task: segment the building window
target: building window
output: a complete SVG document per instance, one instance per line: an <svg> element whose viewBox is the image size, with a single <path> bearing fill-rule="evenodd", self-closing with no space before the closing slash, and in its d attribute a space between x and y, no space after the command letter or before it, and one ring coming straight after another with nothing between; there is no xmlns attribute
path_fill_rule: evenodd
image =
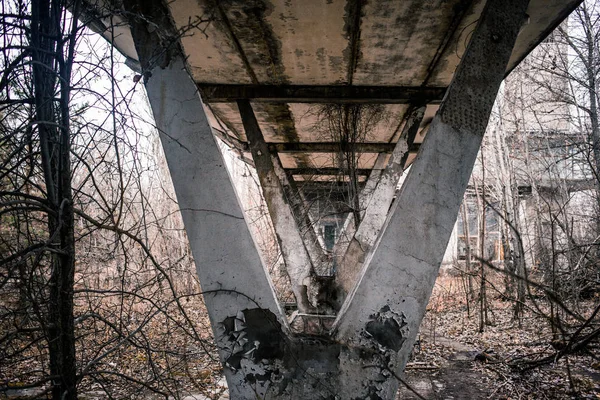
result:
<svg viewBox="0 0 600 400"><path fill-rule="evenodd" d="M324 229L323 233L326 250L330 251L333 250L334 244L335 246L336 236L336 226L334 225L324 225Z"/></svg>

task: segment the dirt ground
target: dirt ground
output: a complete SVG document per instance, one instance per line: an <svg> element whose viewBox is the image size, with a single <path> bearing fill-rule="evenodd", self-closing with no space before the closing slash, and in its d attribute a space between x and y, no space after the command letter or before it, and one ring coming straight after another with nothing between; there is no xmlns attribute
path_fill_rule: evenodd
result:
<svg viewBox="0 0 600 400"><path fill-rule="evenodd" d="M534 360L555 352L552 346L552 336L548 322L532 311L526 313L519 323L513 319L512 302L504 301L492 292L489 297L489 323L485 325L483 334L479 332L479 318L476 301L471 304L468 314L465 299L459 288L459 278L448 277L439 279L429 304L427 314L421 326L420 339L405 372L405 384L401 384L398 399L536 399L600 399L600 362L591 352L574 355L535 369L524 369L518 360ZM585 309L592 309L600 299L592 299L581 306L585 315Z"/></svg>
<svg viewBox="0 0 600 400"><path fill-rule="evenodd" d="M571 370L573 378L580 386L577 394L570 392L563 365L558 364L539 371L520 374L511 371L491 360L486 360L479 350L471 349L461 343L441 337L437 337L435 346L431 338L421 337L421 346L427 348L430 354L418 356L417 359L426 359L430 361L414 361L409 364L397 398L405 400L434 399L506 399L600 399L600 374L590 368L576 367Z"/></svg>
<svg viewBox="0 0 600 400"><path fill-rule="evenodd" d="M600 344L594 342L587 353L575 354L534 369L522 369L521 361L534 360L557 353L553 343L553 335L547 319L533 311L534 306L544 312L545 299L528 298L529 308L519 322L513 318L513 302L507 300L490 290L488 298L488 320L483 332L479 332L479 308L476 300L472 300L467 304L459 277L443 277L438 280L429 304L427 313L421 325L418 341L410 361L407 366L397 399L457 400L482 399L521 400L600 399L600 360L598 356ZM217 365L210 367L205 363L196 360L192 366L198 375L207 380L205 394L199 394L192 384L183 378L180 389L186 400L227 399L226 384ZM27 389L16 389L0 394L0 398L10 398L35 397L36 393ZM600 301L598 296L578 304L580 315L588 315ZM107 397L101 392L95 393L93 388L82 391L82 399L99 400ZM125 396L117 398L157 398L149 394L140 396L139 392L132 397Z"/></svg>
<svg viewBox="0 0 600 400"><path fill-rule="evenodd" d="M492 394L493 386L486 375L477 369L475 358L478 354L477 350L472 350L458 342L438 337L436 347L442 346L448 350L442 355L423 357L418 357L423 359L427 358L430 361L413 361L408 365L403 383L398 394L398 399L473 399L488 398ZM432 347L431 339L421 335L420 345L422 353L424 347Z"/></svg>

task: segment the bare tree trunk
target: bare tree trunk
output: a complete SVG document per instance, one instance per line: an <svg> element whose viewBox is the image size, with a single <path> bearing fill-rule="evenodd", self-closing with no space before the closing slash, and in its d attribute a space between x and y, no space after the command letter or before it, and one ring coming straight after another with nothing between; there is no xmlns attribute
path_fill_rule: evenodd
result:
<svg viewBox="0 0 600 400"><path fill-rule="evenodd" d="M520 232L519 221L519 194L513 165L508 157L508 148L506 144L505 137L501 137L499 130L495 130L494 138L497 146L497 163L500 170L499 177L497 185L500 186L502 207L503 231L503 243L505 254L505 267L508 271L508 276L506 279L506 294L511 295L516 285L516 295L514 309L514 314L515 318L519 319L522 313L525 296L525 283L523 279L525 275L525 255Z"/></svg>
<svg viewBox="0 0 600 400"><path fill-rule="evenodd" d="M46 333L49 346L50 372L53 378L52 396L54 400L77 399L76 382L75 342L73 308L75 259L74 254L74 216L71 183L69 111L69 88L73 51L72 42L69 46L70 52L66 60L64 56L61 26L63 16L63 3L59 0L32 0L32 62L36 115L41 151L42 166L50 212L48 212L49 245L51 249L48 308L48 319L46 323ZM60 101L55 101L55 88L58 81L60 86ZM74 40L77 19L74 17L71 41Z"/></svg>
<svg viewBox="0 0 600 400"><path fill-rule="evenodd" d="M473 297L474 290L473 287L473 282L471 260L472 256L471 254L469 225L467 205L465 200L463 199L462 209L463 231L463 235L465 239L465 272L467 279L467 297L466 301L468 313L470 316L470 301Z"/></svg>
<svg viewBox="0 0 600 400"><path fill-rule="evenodd" d="M502 248L503 252L503 257L504 269L508 272L504 274L504 296L507 298L512 298L514 290L514 280L515 267L513 261L514 261L511 253L512 249L510 243L510 227L507 222L506 202L502 201L501 211L502 213L502 219L500 223ZM503 189L503 199L506 195L504 186Z"/></svg>
<svg viewBox="0 0 600 400"><path fill-rule="evenodd" d="M480 191L477 182L475 182L475 187L477 200L478 216L478 246L480 270L480 282L479 301L480 305L479 314L479 332L483 332L485 326L488 322L486 289L485 258L485 233L486 225L485 221L486 217L485 206L485 198L486 194L485 189L485 171L483 151L481 152L482 178L481 193Z"/></svg>
<svg viewBox="0 0 600 400"><path fill-rule="evenodd" d="M526 290L525 253L518 223L519 214L518 189L515 189L516 194L513 194L513 199L517 200L513 202L513 218L511 230L511 241L513 252L515 271L517 276L516 285L516 291L517 289L514 311L514 318L520 322L520 319L523 314Z"/></svg>

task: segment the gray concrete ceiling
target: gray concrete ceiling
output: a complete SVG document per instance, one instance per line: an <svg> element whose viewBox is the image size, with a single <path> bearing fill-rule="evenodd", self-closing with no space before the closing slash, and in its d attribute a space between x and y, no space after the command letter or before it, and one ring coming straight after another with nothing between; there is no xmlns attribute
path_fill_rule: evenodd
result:
<svg viewBox="0 0 600 400"><path fill-rule="evenodd" d="M328 104L351 103L382 104L375 111L377 119L358 140L368 144L358 148L360 169L373 169L379 152L389 153L397 140L406 114L413 106L427 105L427 111L408 162L412 161L444 93L452 78L485 4L485 0L297 0L173 0L169 4L174 23L182 33L181 42L188 59L189 69L198 85L212 123L220 136L243 152L247 149L246 138L235 100L249 97L267 142L277 144L283 167L298 170L336 168L335 138L327 128ZM532 0L528 10L529 20L518 37L507 72L511 70L555 27L576 7L580 0ZM137 58L128 28L121 27L114 40L115 45L132 60Z"/></svg>

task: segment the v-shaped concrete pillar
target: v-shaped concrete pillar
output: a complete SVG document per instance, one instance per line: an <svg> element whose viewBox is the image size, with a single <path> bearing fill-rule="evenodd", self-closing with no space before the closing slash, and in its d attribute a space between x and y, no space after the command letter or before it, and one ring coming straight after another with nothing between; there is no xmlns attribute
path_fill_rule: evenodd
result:
<svg viewBox="0 0 600 400"><path fill-rule="evenodd" d="M242 368L243 359L251 353L257 360L272 355L268 342L272 341L271 335L285 335L288 330L284 314L276 300L271 281L253 241L221 154L211 130L195 85L185 68L182 58L171 60L169 67L153 69L152 76L145 84L165 153L197 269L211 323L233 398L250 398L245 378L235 373ZM247 334L243 333L248 327L260 330Z"/></svg>
<svg viewBox="0 0 600 400"><path fill-rule="evenodd" d="M297 303L299 311L306 313L310 312L312 308L309 302L307 293L310 278L314 271L313 263L301 234L298 222L292 207L293 197L299 197L297 193L290 193L288 178L276 154L271 153L265 141L249 101L245 100L239 100L238 105L254 163L256 168L264 198L272 221L285 265Z"/></svg>
<svg viewBox="0 0 600 400"><path fill-rule="evenodd" d="M366 208L361 222L346 249L336 275L336 283L339 288L338 298L343 299L354 285L365 259L365 255L373 246L383 227L399 181L402 174L409 146L408 139L414 139L419 128L425 111L425 107L420 107L411 112L405 123L403 130L385 169L382 173L372 194L371 199Z"/></svg>
<svg viewBox="0 0 600 400"><path fill-rule="evenodd" d="M520 28L526 19L527 1L513 0L488 1L441 106L430 127L420 152L410 171L376 244L368 253L358 281L344 303L334 327L337 340L353 347L373 340L386 350L369 360L383 371L387 368L402 371L408 359L452 231L487 124L490 113ZM394 392L386 392L389 399Z"/></svg>
<svg viewBox="0 0 600 400"><path fill-rule="evenodd" d="M521 25L525 20L527 0L496 0L488 2L439 111L378 240L368 253L358 281L347 298L330 335L315 337L290 335L284 315L276 302L271 283L254 245L203 110L202 102L178 52L170 50L161 67L156 65L152 48L164 38L156 34L156 26L148 27L146 22L156 17L130 5L142 3L126 0L131 17L132 30L147 81L146 86L171 173L198 271L213 329L232 399L278 398L283 399L393 399L398 387L397 377L403 371L425 310L482 138L493 103Z"/></svg>

